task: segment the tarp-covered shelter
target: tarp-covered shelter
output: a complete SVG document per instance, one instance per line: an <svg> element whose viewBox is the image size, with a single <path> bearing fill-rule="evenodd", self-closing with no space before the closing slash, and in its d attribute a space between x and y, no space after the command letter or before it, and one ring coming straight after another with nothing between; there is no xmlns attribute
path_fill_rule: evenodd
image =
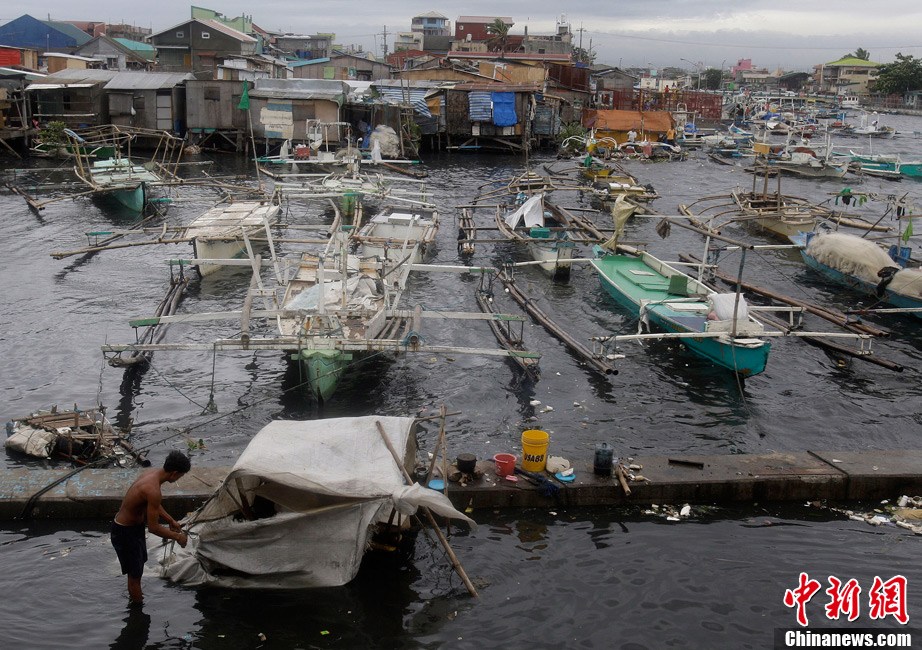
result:
<svg viewBox="0 0 922 650"><path fill-rule="evenodd" d="M369 416L308 421L273 421L256 434L212 497L183 523L190 534L186 549L168 543L162 562L162 576L183 584L234 587L285 588L339 586L355 577L375 523L388 521L393 509L410 516L422 505L444 516L473 522L455 509L445 495L417 484L407 486L402 472L377 428L379 421L397 454L403 453L404 466L412 466L416 447L414 418ZM160 538L152 538L152 559L160 554Z"/></svg>
<svg viewBox="0 0 922 650"><path fill-rule="evenodd" d="M440 95L444 95L445 119L445 132L450 148L472 149L489 148L499 148L505 150L521 150L527 147L530 136L531 125L535 114L535 95L541 92L540 86L533 84L463 83L433 91L427 97L427 102Z"/></svg>
<svg viewBox="0 0 922 650"><path fill-rule="evenodd" d="M638 135L637 140L656 140L661 135L665 134L670 128L674 128L674 119L671 113L666 111L618 110L588 110L583 113L582 125L588 129L595 129L597 137L613 137L620 143L625 142L629 131L634 130Z"/></svg>

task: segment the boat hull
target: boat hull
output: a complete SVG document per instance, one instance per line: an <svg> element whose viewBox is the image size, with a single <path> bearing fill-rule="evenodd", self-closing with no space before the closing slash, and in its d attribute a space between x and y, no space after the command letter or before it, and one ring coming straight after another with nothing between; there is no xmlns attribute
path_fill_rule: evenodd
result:
<svg viewBox="0 0 922 650"><path fill-rule="evenodd" d="M118 189L103 193L102 198L108 199L133 212L139 214L143 211L147 201L147 195L146 184L142 183L134 188Z"/></svg>
<svg viewBox="0 0 922 650"><path fill-rule="evenodd" d="M527 247L531 256L534 260L542 263L538 265L542 272L556 280L564 281L569 280L574 249L574 243L567 240L556 240L545 243L541 242L530 242Z"/></svg>
<svg viewBox="0 0 922 650"><path fill-rule="evenodd" d="M886 288L881 296L877 294L877 285L866 281L854 275L848 274L822 263L806 251L807 238L803 234L791 238L793 242L801 247L801 254L806 265L837 284L841 285L874 297L895 307L902 308L922 308L922 301ZM922 312L912 312L911 315L922 319Z"/></svg>
<svg viewBox="0 0 922 650"><path fill-rule="evenodd" d="M324 402L330 399L335 392L344 371L352 359L352 355L343 351L334 349L330 350L304 350L292 355L301 365L305 372L308 390L318 402Z"/></svg>
<svg viewBox="0 0 922 650"><path fill-rule="evenodd" d="M603 288L619 305L663 331L673 333L704 333L706 329L708 307L704 299L707 288L686 276L696 295L684 301L679 295L669 293L669 278L646 264L644 258L627 255L608 255L592 262L597 271ZM768 342L757 338L732 338L728 335L719 337L707 336L681 338L683 342L692 353L717 365L747 377L764 372L771 346ZM643 281L631 280L631 274L641 277Z"/></svg>

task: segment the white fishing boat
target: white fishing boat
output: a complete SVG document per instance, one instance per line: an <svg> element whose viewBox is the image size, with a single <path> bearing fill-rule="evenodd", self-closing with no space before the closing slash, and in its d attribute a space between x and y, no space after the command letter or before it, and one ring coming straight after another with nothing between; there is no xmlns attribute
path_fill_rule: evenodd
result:
<svg viewBox="0 0 922 650"><path fill-rule="evenodd" d="M276 224L280 213L280 206L276 199L258 201L244 200L215 206L192 221L185 229L183 237L192 240L193 247L199 273L203 276L210 275L221 268L221 264L210 264L200 261L205 259L224 260L237 258L245 254L245 239L253 236Z"/></svg>
<svg viewBox="0 0 922 650"><path fill-rule="evenodd" d="M496 223L502 234L511 240L525 244L534 260L540 262L540 269L557 280L568 280L575 246L568 231L569 221L563 212L545 200L545 194L539 193L526 200L516 209L508 213L499 205L496 211Z"/></svg>
<svg viewBox="0 0 922 650"><path fill-rule="evenodd" d="M386 268L401 263L417 264L422 262L427 251L433 247L439 224L438 211L434 208L426 208L416 207L408 208L388 206L378 212L353 235L352 240L360 245L363 257L376 257L384 261Z"/></svg>

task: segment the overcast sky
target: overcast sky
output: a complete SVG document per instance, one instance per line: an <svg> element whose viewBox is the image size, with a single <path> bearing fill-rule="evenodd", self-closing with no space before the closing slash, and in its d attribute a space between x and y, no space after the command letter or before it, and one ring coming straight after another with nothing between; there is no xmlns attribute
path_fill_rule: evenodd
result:
<svg viewBox="0 0 922 650"><path fill-rule="evenodd" d="M408 31L412 16L436 10L451 21L452 30L459 15L503 15L513 18L512 34L523 34L526 24L531 34L554 32L561 7L573 9L564 16L573 31L576 44L597 53L596 62L632 67L728 67L741 58L751 58L757 67L809 70L813 65L836 59L861 47L870 52L872 62L891 63L898 52L922 59L922 1L913 0L806 2L799 0L583 0L575 5L545 0L469 0L460 2L401 0L265 0L257 2L198 0L195 5L211 8L231 18L249 12L255 23L265 29L296 33L334 32L339 44L358 44L381 53L385 25L389 52L393 49L393 31ZM27 13L40 19L124 22L152 28L156 32L184 21L190 16L190 4L179 0L162 0L135 4L121 0L47 0L38 6L23 0L4 0L0 24Z"/></svg>

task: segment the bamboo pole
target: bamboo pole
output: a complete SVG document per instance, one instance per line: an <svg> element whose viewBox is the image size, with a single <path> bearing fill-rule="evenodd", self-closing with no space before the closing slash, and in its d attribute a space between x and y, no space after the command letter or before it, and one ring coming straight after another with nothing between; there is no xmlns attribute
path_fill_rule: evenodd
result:
<svg viewBox="0 0 922 650"><path fill-rule="evenodd" d="M479 595L468 577L456 555L438 526L430 510L426 507L422 507L432 528L438 537L441 544L449 557L453 567L461 578L469 592L474 597L478 599ZM380 421L376 421L376 426L385 444L404 477L408 485L412 485L414 482L404 466L403 462L395 450Z"/></svg>

